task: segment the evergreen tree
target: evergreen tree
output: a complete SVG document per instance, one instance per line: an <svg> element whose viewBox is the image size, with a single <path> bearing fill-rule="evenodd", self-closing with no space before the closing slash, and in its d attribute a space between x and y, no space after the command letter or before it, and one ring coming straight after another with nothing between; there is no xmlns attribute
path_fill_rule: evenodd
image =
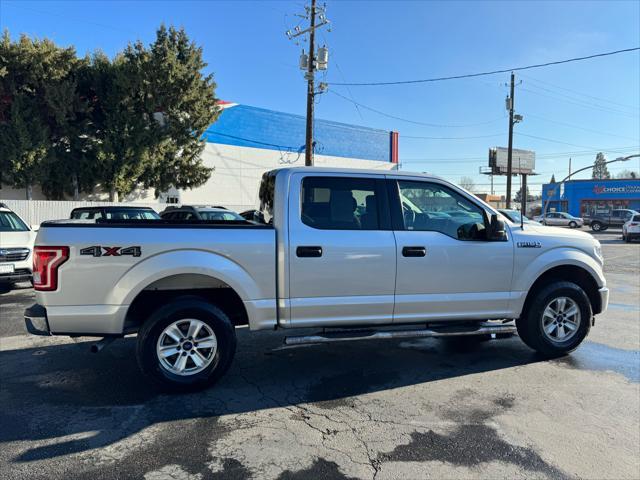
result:
<svg viewBox="0 0 640 480"><path fill-rule="evenodd" d="M0 42L0 181L26 190L29 199L32 185L39 182L48 198L61 198L93 190L98 183L108 193L111 200L129 193L139 186L156 189L156 195L172 186L179 188L192 188L207 182L212 170L204 166L201 155L205 145L202 137L206 129L219 116L213 76L201 73L206 66L202 58L202 49L189 40L185 31L161 26L154 42L147 49L139 42L128 47L112 60L100 52L79 60L73 48L59 48L48 40L32 40L25 36L13 43L6 31Z"/></svg>
<svg viewBox="0 0 640 480"><path fill-rule="evenodd" d="M154 188L156 195L172 186L178 188L193 188L204 184L210 176L212 169L204 166L201 154L205 146L202 136L207 128L218 118L220 112L215 95L215 84L212 75L203 75L202 70L207 66L202 57L202 49L191 42L183 29L167 28L163 25L158 30L155 42L147 50L139 44L127 49L125 56L130 59L140 78L144 78L143 90L147 113L154 121L152 127L154 137L141 179L147 188Z"/></svg>
<svg viewBox="0 0 640 480"><path fill-rule="evenodd" d="M599 152L596 157L592 171L592 179L610 179L611 175L605 163L606 162L606 158L602 152Z"/></svg>
<svg viewBox="0 0 640 480"><path fill-rule="evenodd" d="M31 198L31 187L36 183L41 183L43 191L47 197L62 198L65 191L69 192L71 185L69 171L77 170L75 150L71 145L83 129L77 125L78 112L83 110L74 75L80 63L73 48L60 48L48 40L33 40L24 35L16 42L11 41L9 34L6 30L0 42L0 57L3 67L0 71L1 102L0 107L0 153L3 175L2 181L18 188L26 188L26 198Z"/></svg>
<svg viewBox="0 0 640 480"><path fill-rule="evenodd" d="M516 194L514 198L514 202L518 203L522 202L522 188L520 188ZM526 191L527 199L528 203L529 201L533 201L534 198L530 193L528 186L527 185Z"/></svg>
<svg viewBox="0 0 640 480"><path fill-rule="evenodd" d="M556 183L555 175L553 173L552 176L550 180L551 185L552 184Z"/></svg>
<svg viewBox="0 0 640 480"><path fill-rule="evenodd" d="M123 54L111 60L102 53L96 53L92 59L91 82L89 89L93 98L91 117L91 135L94 139L93 146L95 161L96 176L102 188L109 193L109 201L118 201L121 195L126 195L135 189L144 170L144 164L152 137L150 120L145 116L140 89L141 78L134 76L135 72Z"/></svg>

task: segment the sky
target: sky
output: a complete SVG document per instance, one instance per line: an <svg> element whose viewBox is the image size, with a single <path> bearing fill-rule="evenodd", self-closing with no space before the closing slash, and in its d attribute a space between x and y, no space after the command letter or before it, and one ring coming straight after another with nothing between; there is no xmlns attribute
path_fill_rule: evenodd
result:
<svg viewBox="0 0 640 480"><path fill-rule="evenodd" d="M316 117L399 132L401 169L431 172L458 183L463 175L472 177L478 191L489 191L489 178L478 171L487 164L488 148L508 145L508 116L505 106L509 73L442 82L387 86L339 86L330 83L393 81L447 76L510 68L640 46L640 1L443 1L327 1L326 13L332 27L320 29L317 39L330 50L329 68L317 78L330 84L329 91L317 97ZM214 73L218 97L227 101L305 115L306 85L297 61L304 43L298 45L287 39L284 32L303 21L295 15L304 12L304 1L30 1L0 0L0 26L16 38L20 34L51 39L62 46L74 46L80 56L99 49L112 56L136 39L150 44L160 23L185 28L191 39L202 47L208 73ZM567 174L571 157L573 170L591 164L599 150L609 159L640 152L640 51L516 73L515 111L525 119L515 126L514 147L536 151L538 176L529 179L530 190L536 194L553 173L558 181ZM640 170L640 160L610 165L612 174L625 169ZM495 193L504 193L505 177L495 178ZM377 113L354 102L386 114ZM576 178L588 178L588 172Z"/></svg>

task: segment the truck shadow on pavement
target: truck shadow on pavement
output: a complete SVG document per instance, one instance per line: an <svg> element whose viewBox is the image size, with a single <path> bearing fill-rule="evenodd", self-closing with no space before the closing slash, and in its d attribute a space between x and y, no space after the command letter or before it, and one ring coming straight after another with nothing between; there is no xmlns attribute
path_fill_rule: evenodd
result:
<svg viewBox="0 0 640 480"><path fill-rule="evenodd" d="M239 346L233 366L224 378L209 390L192 394L170 395L159 392L147 383L137 367L134 355L135 338L120 340L98 355L89 353L88 342L0 352L1 376L0 397L3 407L0 413L0 444L11 442L32 442L21 447L11 459L15 462L27 462L81 453L112 446L135 435L137 443L121 447L128 450L141 449L153 457L153 442L143 432L158 425L176 421L197 420L197 433L190 426L184 436L177 432L164 442L162 463L170 464L174 454L182 465L190 458L201 469L210 442L226 433L223 428L216 428L219 416L311 403L327 411L349 402L349 398L363 394L530 364L542 359L522 345L518 338L484 342L473 348L460 348L438 340L361 342L292 348L280 348L283 335L279 333L238 331Z"/></svg>

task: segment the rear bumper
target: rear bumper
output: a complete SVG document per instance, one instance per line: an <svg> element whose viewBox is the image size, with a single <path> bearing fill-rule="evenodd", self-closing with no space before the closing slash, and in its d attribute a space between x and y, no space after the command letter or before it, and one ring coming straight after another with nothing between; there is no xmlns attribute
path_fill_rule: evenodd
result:
<svg viewBox="0 0 640 480"><path fill-rule="evenodd" d="M599 311L595 311L592 313L596 314L604 313L607 309L609 300L609 290L607 287L603 287L598 290L598 291L600 298L600 300Z"/></svg>
<svg viewBox="0 0 640 480"><path fill-rule="evenodd" d="M626 235L625 236L629 239L631 240L640 239L640 232L633 232L627 231Z"/></svg>
<svg viewBox="0 0 640 480"><path fill-rule="evenodd" d="M48 322L46 309L42 306L38 304L35 304L25 310L24 315L25 325L27 330L30 334L44 336L49 336L51 334Z"/></svg>

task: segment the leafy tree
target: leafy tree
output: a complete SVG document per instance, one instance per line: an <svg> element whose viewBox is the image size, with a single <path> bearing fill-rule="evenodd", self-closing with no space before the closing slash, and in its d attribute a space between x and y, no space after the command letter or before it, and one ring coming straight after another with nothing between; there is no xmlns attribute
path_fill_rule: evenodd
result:
<svg viewBox="0 0 640 480"><path fill-rule="evenodd" d="M460 180L460 186L465 189L469 191L473 191L475 187L475 184L472 178L468 176L462 176Z"/></svg>
<svg viewBox="0 0 640 480"><path fill-rule="evenodd" d="M636 179L640 178L640 174L636 171L626 169L616 174L616 178L621 179Z"/></svg>
<svg viewBox="0 0 640 480"><path fill-rule="evenodd" d="M550 180L551 185L552 184L556 183L555 175L553 173L552 176Z"/></svg>
<svg viewBox="0 0 640 480"><path fill-rule="evenodd" d="M596 157L593 168L592 173L592 179L610 179L611 175L605 163L606 162L606 158L602 152L599 152Z"/></svg>

